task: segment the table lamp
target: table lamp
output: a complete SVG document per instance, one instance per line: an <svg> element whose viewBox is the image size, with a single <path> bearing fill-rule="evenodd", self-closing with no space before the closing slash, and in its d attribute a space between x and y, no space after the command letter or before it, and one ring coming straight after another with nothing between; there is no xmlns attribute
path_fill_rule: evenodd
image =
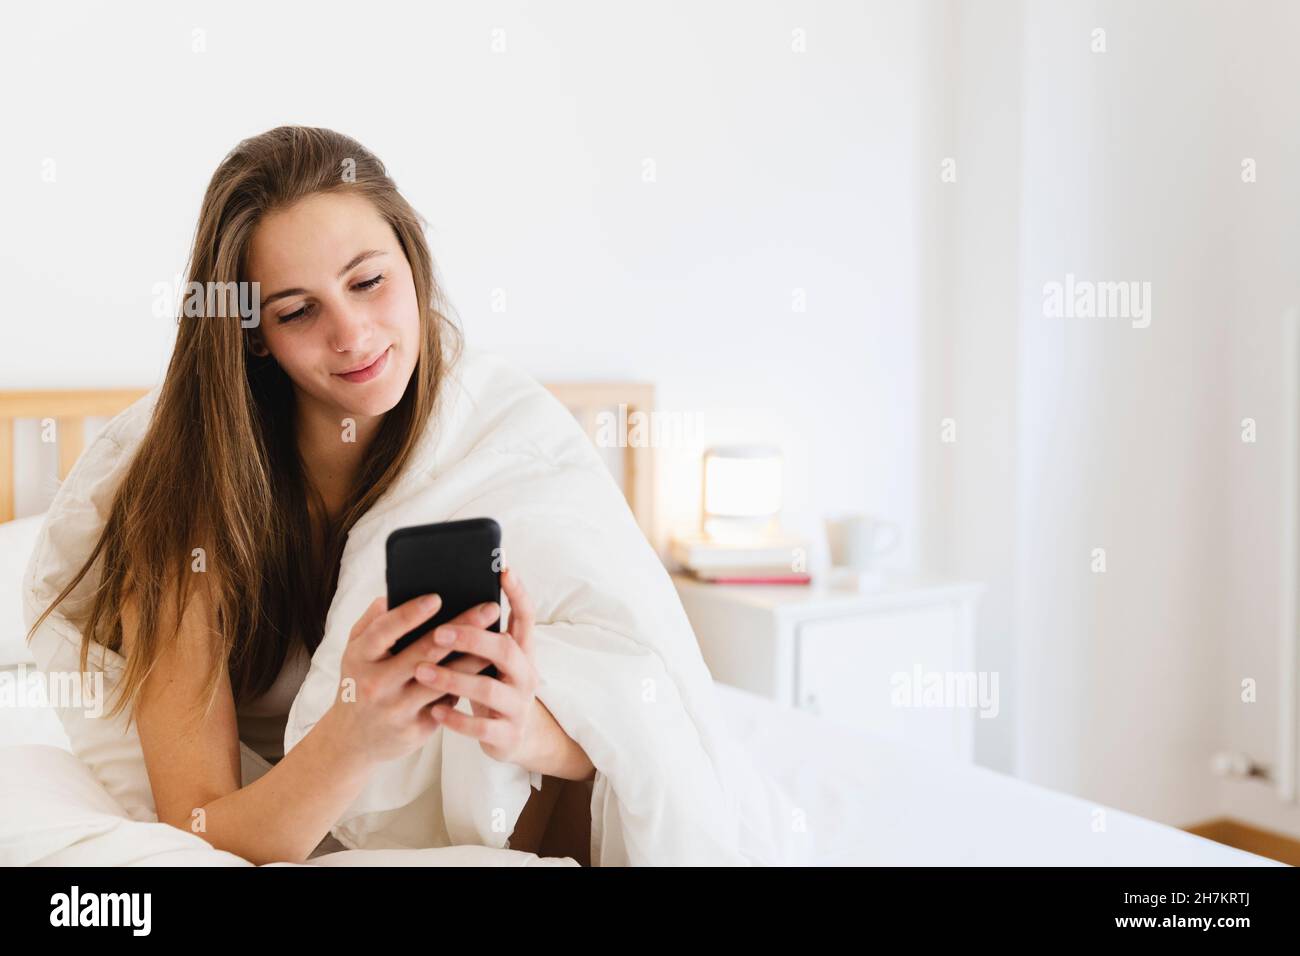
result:
<svg viewBox="0 0 1300 956"><path fill-rule="evenodd" d="M705 538L720 543L757 543L771 538L777 530L782 501L782 457L779 448L767 445L737 445L708 448L703 456L703 493L701 529Z"/></svg>

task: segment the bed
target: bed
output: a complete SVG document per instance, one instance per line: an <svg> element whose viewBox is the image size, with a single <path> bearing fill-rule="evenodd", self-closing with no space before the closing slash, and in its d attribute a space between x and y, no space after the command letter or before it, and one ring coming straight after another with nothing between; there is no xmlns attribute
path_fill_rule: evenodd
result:
<svg viewBox="0 0 1300 956"><path fill-rule="evenodd" d="M1159 823L1106 807L1104 829L1095 827L1097 805L976 766L921 757L895 744L721 684L714 684L725 722L756 766L790 796L797 809L806 860L817 865L1124 865L1226 866L1278 864ZM164 865L249 866L249 861L213 848L197 835L147 819L131 818L74 753L54 710L12 697L32 661L24 643L19 583L41 523L41 515L0 522L0 674L7 697L0 709L0 865ZM141 394L127 390L109 393L0 394L0 504L0 517L13 518L13 417L50 417L79 426L78 415L107 415ZM550 859L519 851L457 846L430 850L342 850L313 856L308 865L341 866L574 865L572 859ZM653 407L653 388L639 383L548 385L593 435L598 410L627 404L629 411ZM611 465L642 528L649 531L653 461L648 448L614 448ZM76 457L60 451L61 475Z"/></svg>

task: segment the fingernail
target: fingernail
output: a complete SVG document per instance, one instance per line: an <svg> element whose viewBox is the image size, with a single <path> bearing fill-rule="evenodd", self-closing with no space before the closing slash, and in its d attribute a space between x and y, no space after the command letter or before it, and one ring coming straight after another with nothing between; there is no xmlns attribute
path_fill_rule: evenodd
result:
<svg viewBox="0 0 1300 956"><path fill-rule="evenodd" d="M448 646L454 643L456 639L456 633L454 629L447 627L443 627L436 632L434 638L436 644Z"/></svg>
<svg viewBox="0 0 1300 956"><path fill-rule="evenodd" d="M415 677L423 682L427 682L431 681L436 673L433 667L427 664L421 664L416 666Z"/></svg>
<svg viewBox="0 0 1300 956"><path fill-rule="evenodd" d="M480 610L484 613L499 613L499 609L496 602L488 602L480 605Z"/></svg>
<svg viewBox="0 0 1300 956"><path fill-rule="evenodd" d="M440 603L440 597L437 593L425 595L422 599L422 606L427 609L431 609L436 606L439 601Z"/></svg>

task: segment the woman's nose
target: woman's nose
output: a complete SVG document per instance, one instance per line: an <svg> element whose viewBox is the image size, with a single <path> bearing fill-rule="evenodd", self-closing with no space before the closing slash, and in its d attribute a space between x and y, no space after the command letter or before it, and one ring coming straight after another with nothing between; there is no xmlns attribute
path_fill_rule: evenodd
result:
<svg viewBox="0 0 1300 956"><path fill-rule="evenodd" d="M370 322L361 311L345 305L335 309L329 335L329 344L332 350L340 353L364 350L371 336Z"/></svg>

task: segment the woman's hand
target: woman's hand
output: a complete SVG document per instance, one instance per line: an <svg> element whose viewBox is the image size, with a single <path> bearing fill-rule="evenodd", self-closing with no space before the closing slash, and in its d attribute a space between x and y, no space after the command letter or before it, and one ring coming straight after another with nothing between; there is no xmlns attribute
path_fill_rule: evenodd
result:
<svg viewBox="0 0 1300 956"><path fill-rule="evenodd" d="M459 650L494 663L499 671L499 678L461 672L457 669L434 662L422 663L415 668L415 679L429 688L467 698L471 702L472 716L456 710L453 704L437 703L432 709L433 718L448 729L479 740L483 752L499 761L517 764L531 771L547 772L543 766L543 754L555 730L564 733L535 695L540 680L534 665L533 605L514 572L507 568L501 572L501 582L511 607L508 632L498 633L484 629L495 617L479 627L450 622L433 631L435 644L446 651Z"/></svg>
<svg viewBox="0 0 1300 956"><path fill-rule="evenodd" d="M453 649L434 643L435 630L421 636L394 656L389 649L404 635L437 613L442 601L436 593L415 598L389 611L385 597L377 598L352 628L341 662L340 691L331 710L347 750L375 763L398 758L421 746L439 725L430 711L429 704L442 695L414 679L415 668L426 660L441 661ZM493 603L476 607L457 616L451 623L468 627L487 626L499 617L500 609ZM488 661L467 653L441 669L454 673L476 673L488 666Z"/></svg>

